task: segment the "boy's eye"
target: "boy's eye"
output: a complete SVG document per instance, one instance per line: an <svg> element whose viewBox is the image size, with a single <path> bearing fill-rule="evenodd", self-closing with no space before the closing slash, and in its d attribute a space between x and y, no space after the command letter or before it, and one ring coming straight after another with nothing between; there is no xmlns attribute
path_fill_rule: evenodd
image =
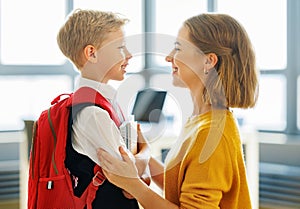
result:
<svg viewBox="0 0 300 209"><path fill-rule="evenodd" d="M125 45L121 45L123 46L119 46L118 49L121 51L119 52L124 52L124 51L126 47Z"/></svg>
<svg viewBox="0 0 300 209"><path fill-rule="evenodd" d="M117 48L119 49L121 54L124 56L125 56L125 50L126 46L124 45L120 46Z"/></svg>

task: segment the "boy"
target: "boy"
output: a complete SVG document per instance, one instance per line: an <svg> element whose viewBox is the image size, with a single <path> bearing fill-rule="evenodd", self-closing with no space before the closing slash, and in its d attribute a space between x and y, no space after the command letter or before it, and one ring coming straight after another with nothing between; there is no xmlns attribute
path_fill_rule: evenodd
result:
<svg viewBox="0 0 300 209"><path fill-rule="evenodd" d="M90 10L76 10L68 19L58 33L57 40L59 46L64 55L72 61L81 74L77 88L84 87L89 87L94 89L107 99L112 105L114 110L118 115L120 122L125 121L122 113L115 101L116 91L112 87L107 84L109 80L115 80L120 81L124 79L125 70L129 60L132 56L127 49L124 43L124 35L122 28L127 20L121 18L110 12L105 12ZM104 149L109 150L111 154L121 159L118 149L119 146L125 146L124 142L117 125L105 110L95 106L88 106L83 109L77 114L72 126L72 144L73 154L67 153L66 165L71 171L78 168L80 173L91 172L94 164L101 165L97 157L96 148L101 147ZM92 205L95 208L112 209L110 208L134 209L139 208L136 200L131 198L126 192L106 181L100 185ZM85 186L91 179L80 178L71 172L71 176L73 180L74 192L75 196L80 196L86 187ZM136 161L143 170L148 162L148 146L139 144L139 159ZM79 155L87 156L87 159L81 159L81 163L77 161Z"/></svg>

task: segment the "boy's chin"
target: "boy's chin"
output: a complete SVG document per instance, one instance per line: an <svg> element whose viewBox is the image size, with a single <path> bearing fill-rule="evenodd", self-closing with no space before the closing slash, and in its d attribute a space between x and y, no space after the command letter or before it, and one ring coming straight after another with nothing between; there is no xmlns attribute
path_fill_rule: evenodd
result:
<svg viewBox="0 0 300 209"><path fill-rule="evenodd" d="M124 80L124 76L119 76L121 77L116 77L110 80L117 81L123 81Z"/></svg>

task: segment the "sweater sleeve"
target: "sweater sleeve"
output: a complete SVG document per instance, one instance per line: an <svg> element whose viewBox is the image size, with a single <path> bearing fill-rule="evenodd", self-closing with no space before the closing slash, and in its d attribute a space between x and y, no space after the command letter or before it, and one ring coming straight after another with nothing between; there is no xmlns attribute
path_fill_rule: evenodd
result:
<svg viewBox="0 0 300 209"><path fill-rule="evenodd" d="M208 135L205 131L199 133L193 146L182 163L181 171L182 183L179 198L181 208L214 209L220 208L220 201L224 193L231 189L230 188L232 183L233 173L230 150L223 136L222 135L221 140L217 140L219 143L206 161L200 163L200 155L206 140L208 139Z"/></svg>

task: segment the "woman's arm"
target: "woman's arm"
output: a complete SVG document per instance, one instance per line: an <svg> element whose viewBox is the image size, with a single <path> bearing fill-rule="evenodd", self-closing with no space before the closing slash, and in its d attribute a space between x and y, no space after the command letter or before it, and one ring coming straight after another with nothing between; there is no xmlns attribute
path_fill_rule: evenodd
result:
<svg viewBox="0 0 300 209"><path fill-rule="evenodd" d="M138 139L138 147L139 153L135 156L137 169L138 169L139 174L145 182L149 185L148 179L150 182L150 177L151 175L152 179L157 185L161 189L163 189L164 175L164 168L163 164L159 161L151 157L151 153L150 146L148 142L144 137L142 133L140 128L140 124L139 123L137 127ZM147 167L145 166L145 162L147 162ZM146 172L142 173L141 173L144 169L145 171Z"/></svg>
<svg viewBox="0 0 300 209"><path fill-rule="evenodd" d="M159 161L152 157L151 157L149 162L149 166L152 179L155 183L160 189L163 189L164 185L164 165Z"/></svg>
<svg viewBox="0 0 300 209"><path fill-rule="evenodd" d="M142 205L144 209L162 208L169 209L176 209L180 208L176 205L163 198L159 195L153 191L139 178L137 169L135 165L134 158L127 153L123 147L120 147L120 152L122 156L123 161L116 158L111 155L107 152L101 149L98 149L98 157L102 165L103 171L109 181L119 187L125 190L137 199L138 202Z"/></svg>
<svg viewBox="0 0 300 209"><path fill-rule="evenodd" d="M179 209L179 207L165 199L153 191L140 180L138 179L131 179L128 181L133 181L130 183L128 183L128 188L130 192L142 206L145 209L151 209L155 208L166 209Z"/></svg>
<svg viewBox="0 0 300 209"><path fill-rule="evenodd" d="M141 176L147 172L147 168L151 155L150 145L144 137L142 133L140 128L140 124L137 124L137 134L138 140L137 138L138 144L138 152L139 153L135 154L136 166L138 170L139 176Z"/></svg>

